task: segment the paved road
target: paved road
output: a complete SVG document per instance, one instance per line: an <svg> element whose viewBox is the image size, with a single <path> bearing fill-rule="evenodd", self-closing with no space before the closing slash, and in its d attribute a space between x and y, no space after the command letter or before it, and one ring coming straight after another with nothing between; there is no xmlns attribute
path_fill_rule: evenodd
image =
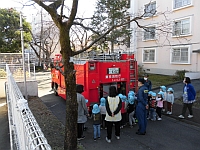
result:
<svg viewBox="0 0 200 150"><path fill-rule="evenodd" d="M109 150L113 150L120 149L118 150L136 149L147 150L145 149L154 150L167 150L171 149L178 150L200 150L200 144L199 140L200 134L200 124L192 125L189 123L179 119L176 117L171 117L163 115L163 121L157 121L153 122L148 120L147 134L144 136L140 135L136 135L135 133L139 127L136 126L132 129L127 126L121 130L121 140L116 140L113 135L112 143L108 144L105 140L106 134L106 130L101 130L101 139L96 142L93 141L93 130L91 120L86 123L86 126L88 126L88 130L84 133L87 139L82 140L81 143L86 149L93 150L103 150L101 149ZM54 95L53 93L49 92L50 88L46 89L45 88L45 92L39 90L39 95L41 95L41 98L47 106L64 125L65 123L65 100L59 97ZM182 91L183 83L177 83L179 84L169 86L173 87L176 93L175 96L176 98L182 96ZM195 80L193 84L197 90L199 89L198 84L199 86L199 80ZM179 111L181 111L181 107L179 107ZM197 113L196 116L200 116ZM50 94L45 94L47 92ZM199 113L199 108L198 111Z"/></svg>
<svg viewBox="0 0 200 150"><path fill-rule="evenodd" d="M162 116L163 120L154 122L150 121L148 122L147 133L145 136L139 136L135 134L138 128L136 125L133 129L126 127L121 130L121 139L117 141L114 137L111 144L106 143L105 139L106 135L106 131L101 129L101 139L96 142L93 141L93 132L91 120L87 121L86 126L90 128L84 133L87 138L80 142L86 149L93 150L103 150L101 149L110 150L114 150L118 149L120 150L129 149L133 149L133 148L137 149L146 150L146 149L153 150L167 150L171 149L178 150L199 150L200 146L199 138L200 136L200 128L181 121L167 116ZM64 125L65 121L65 101L61 98L57 97L52 94L46 95L41 97L41 98L47 106L57 117Z"/></svg>
<svg viewBox="0 0 200 150"><path fill-rule="evenodd" d="M103 149L108 150L113 150L120 149L118 150L136 149L147 150L145 149L154 150L167 150L171 149L178 150L200 150L200 144L199 140L200 134L200 117L199 113L192 119L198 118L195 125L192 125L189 123L174 117L163 116L163 121L148 122L147 133L145 136L139 136L135 134L135 133L138 128L137 126L131 129L128 127L123 128L121 131L121 139L117 140L113 137L111 144L106 143L105 139L106 135L106 131L104 130L101 131L101 139L96 142L93 141L93 132L91 120L90 120L85 124L88 126L88 130L84 133L87 138L80 142L86 149L93 150L93 149L97 150L101 150ZM50 73L44 73L42 74L38 74L37 78L39 87L39 95L43 101L47 106L64 125L65 123L65 101L61 98L54 95L50 90ZM10 150L9 139L8 123L7 114L7 107L5 104L5 99L0 99L0 126L1 124L0 133L0 150ZM173 87L175 91L175 98L182 96L182 89L183 85L182 83L178 83L169 87ZM199 87L200 80L191 81L196 90L200 90L200 85ZM195 112L199 112L199 108L198 110Z"/></svg>

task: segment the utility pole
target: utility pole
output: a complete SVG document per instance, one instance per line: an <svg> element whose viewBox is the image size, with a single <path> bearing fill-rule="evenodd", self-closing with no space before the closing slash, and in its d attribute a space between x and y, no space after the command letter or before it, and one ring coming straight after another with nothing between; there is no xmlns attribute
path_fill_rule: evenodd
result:
<svg viewBox="0 0 200 150"><path fill-rule="evenodd" d="M22 12L20 12L20 26L21 38L21 42L22 56L23 67L24 81L24 87L25 99L28 100L27 92L26 77L25 61L24 54L24 44L23 31L22 16Z"/></svg>

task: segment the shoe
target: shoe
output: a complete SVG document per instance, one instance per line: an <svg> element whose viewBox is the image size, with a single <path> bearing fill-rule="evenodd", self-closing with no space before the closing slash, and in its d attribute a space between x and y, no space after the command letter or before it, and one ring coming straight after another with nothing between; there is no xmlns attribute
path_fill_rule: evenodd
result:
<svg viewBox="0 0 200 150"><path fill-rule="evenodd" d="M94 138L94 141L96 141L96 138Z"/></svg>
<svg viewBox="0 0 200 150"><path fill-rule="evenodd" d="M170 115L172 115L172 112L167 113Z"/></svg>
<svg viewBox="0 0 200 150"><path fill-rule="evenodd" d="M169 111L167 111L166 114L169 114Z"/></svg>
<svg viewBox="0 0 200 150"><path fill-rule="evenodd" d="M120 136L115 136L118 141L120 138Z"/></svg>
<svg viewBox="0 0 200 150"><path fill-rule="evenodd" d="M111 140L106 137L106 141L109 143L111 143Z"/></svg>
<svg viewBox="0 0 200 150"><path fill-rule="evenodd" d="M188 115L188 118L193 118L193 115Z"/></svg>
<svg viewBox="0 0 200 150"><path fill-rule="evenodd" d="M135 133L138 135L145 135L145 133L142 133L138 131L138 132Z"/></svg>
<svg viewBox="0 0 200 150"><path fill-rule="evenodd" d="M177 116L182 119L186 118L182 115Z"/></svg>
<svg viewBox="0 0 200 150"><path fill-rule="evenodd" d="M98 137L97 140L98 138L98 140L102 138Z"/></svg>
<svg viewBox="0 0 200 150"><path fill-rule="evenodd" d="M156 119L159 121L160 121L163 119L161 118Z"/></svg>
<svg viewBox="0 0 200 150"><path fill-rule="evenodd" d="M122 126L119 128L122 129L124 127Z"/></svg>
<svg viewBox="0 0 200 150"><path fill-rule="evenodd" d="M85 139L85 136L80 137L82 138L77 138L78 141Z"/></svg>
<svg viewBox="0 0 200 150"><path fill-rule="evenodd" d="M107 130L107 127L105 127L105 130Z"/></svg>
<svg viewBox="0 0 200 150"><path fill-rule="evenodd" d="M130 124L130 128L133 128L132 124L131 126Z"/></svg>

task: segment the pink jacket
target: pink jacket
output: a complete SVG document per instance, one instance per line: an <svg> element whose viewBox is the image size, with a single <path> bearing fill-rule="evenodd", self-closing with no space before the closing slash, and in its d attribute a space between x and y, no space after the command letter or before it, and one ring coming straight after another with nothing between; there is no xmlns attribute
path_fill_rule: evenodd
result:
<svg viewBox="0 0 200 150"><path fill-rule="evenodd" d="M157 107L163 108L163 100L162 99L157 97L156 99L157 103Z"/></svg>

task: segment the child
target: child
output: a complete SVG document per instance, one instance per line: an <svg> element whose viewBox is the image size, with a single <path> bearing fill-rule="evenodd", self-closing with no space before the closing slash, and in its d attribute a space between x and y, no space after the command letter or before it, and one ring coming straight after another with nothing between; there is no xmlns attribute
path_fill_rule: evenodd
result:
<svg viewBox="0 0 200 150"><path fill-rule="evenodd" d="M120 128L123 128L126 124L126 114L127 116L126 108L126 104L127 106L126 102L127 98L125 95L119 94L119 98L120 97L122 101L122 105L121 112L122 118Z"/></svg>
<svg viewBox="0 0 200 150"><path fill-rule="evenodd" d="M135 95L133 91L129 91L128 96L128 100L127 111L129 118L129 122L130 128L134 127L132 126L136 124L134 116L135 112L135 105L134 101L135 99Z"/></svg>
<svg viewBox="0 0 200 150"><path fill-rule="evenodd" d="M174 91L173 88L168 88L167 92L168 90L167 99L167 114L171 115L172 113L172 106L174 102L174 93L173 95Z"/></svg>
<svg viewBox="0 0 200 150"><path fill-rule="evenodd" d="M150 91L148 93L148 105L152 97L152 93L154 92ZM147 113L147 119L151 118L149 116L150 108L148 106Z"/></svg>
<svg viewBox="0 0 200 150"><path fill-rule="evenodd" d="M100 110L97 104L95 104L93 105L92 114L93 122L94 136L94 140L95 142L97 138L100 139L100 132L101 118Z"/></svg>
<svg viewBox="0 0 200 150"><path fill-rule="evenodd" d="M156 114L157 112L158 118L157 120L160 120L158 121L162 120L161 115L162 110L163 106L163 92L160 91L157 95L156 102L157 100Z"/></svg>
<svg viewBox="0 0 200 150"><path fill-rule="evenodd" d="M102 128L107 129L106 124L105 118L106 114L106 109L105 104L106 100L103 96L100 100L100 104L99 107L101 115L101 129L104 129Z"/></svg>
<svg viewBox="0 0 200 150"><path fill-rule="evenodd" d="M168 109L166 109L167 106L166 95L167 97L166 86L160 86L160 91L163 92L163 107L162 111L164 112Z"/></svg>
<svg viewBox="0 0 200 150"><path fill-rule="evenodd" d="M156 93L152 92L151 94L152 96L149 102L150 115L150 119L153 121L156 121L156 108L157 104L156 97Z"/></svg>

